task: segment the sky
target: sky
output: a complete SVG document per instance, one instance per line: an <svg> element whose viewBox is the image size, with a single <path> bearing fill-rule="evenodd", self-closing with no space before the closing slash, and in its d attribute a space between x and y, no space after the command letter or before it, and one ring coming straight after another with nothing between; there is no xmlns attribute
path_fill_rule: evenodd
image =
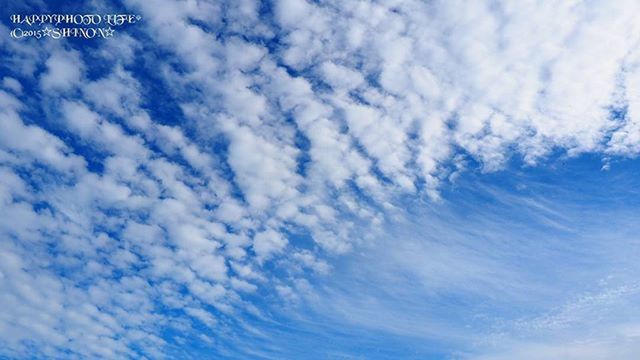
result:
<svg viewBox="0 0 640 360"><path fill-rule="evenodd" d="M0 317L0 359L66 358L79 359L633 359L640 351L640 175L640 1L601 1L235 0L0 0ZM53 21L39 14L87 15L98 23L86 25ZM62 28L92 30L95 36L54 37ZM109 23L114 14L131 15L125 23Z"/></svg>

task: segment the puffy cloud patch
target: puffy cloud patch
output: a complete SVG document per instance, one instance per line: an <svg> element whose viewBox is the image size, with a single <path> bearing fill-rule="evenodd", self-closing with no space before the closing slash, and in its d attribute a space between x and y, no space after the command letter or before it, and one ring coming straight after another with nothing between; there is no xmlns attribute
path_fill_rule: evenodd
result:
<svg viewBox="0 0 640 360"><path fill-rule="evenodd" d="M640 95L637 2L573 2L351 1L276 0L268 11L255 1L222 2L125 0L122 4L144 18L130 34L86 48L71 43L17 42L0 39L4 64L0 94L0 179L1 241L0 308L15 309L0 316L3 354L10 356L57 357L157 357L189 336L165 335L167 330L188 335L204 323L222 343L237 335L224 332L248 313L265 318L254 297L300 300L311 286L306 277L331 273L330 258L370 242L386 219L402 214L402 197L440 197L439 188L475 161L483 172L501 169L514 156L534 165L556 150L572 157L586 152L634 158L640 149ZM405 244L392 253L405 258L417 252L442 254L442 258L476 260L458 248ZM425 270L441 284L466 280L469 274L448 273L442 264L434 263ZM96 60L103 66L89 72Z"/></svg>

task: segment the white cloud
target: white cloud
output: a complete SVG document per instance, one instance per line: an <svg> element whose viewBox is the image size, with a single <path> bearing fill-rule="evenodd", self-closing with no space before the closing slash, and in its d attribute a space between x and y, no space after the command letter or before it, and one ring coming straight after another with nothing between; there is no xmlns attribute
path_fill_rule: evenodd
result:
<svg viewBox="0 0 640 360"><path fill-rule="evenodd" d="M13 78L9 77L4 77L2 80L2 86L6 89L10 90L16 94L21 94L22 92L22 87L21 83L17 80Z"/></svg>
<svg viewBox="0 0 640 360"><path fill-rule="evenodd" d="M23 105L17 98L3 91L0 91L0 113L2 114L3 120L0 126L0 142L3 146L3 150L13 152L18 156L35 160L51 166L60 171L75 171L80 169L84 166L83 159L68 153L68 148L61 140L38 127L39 126L25 124L20 117L18 112L23 110Z"/></svg>
<svg viewBox="0 0 640 360"><path fill-rule="evenodd" d="M40 84L44 92L59 91L65 92L72 89L79 84L80 79L83 75L84 65L80 58L80 54L74 50L54 50L47 60L45 64L47 68L46 72L40 77Z"/></svg>
<svg viewBox="0 0 640 360"><path fill-rule="evenodd" d="M258 233L254 236L253 247L254 250L260 260L265 259L271 257L275 253L281 252L285 248L287 244L287 240L279 233L271 229L267 229Z"/></svg>
<svg viewBox="0 0 640 360"><path fill-rule="evenodd" d="M272 19L251 1L215 4L196 1L125 1L125 6L143 15L136 37L122 33L117 42L102 42L90 49L0 40L12 55L6 63L12 74L3 78L0 93L0 202L4 216L0 224L5 260L0 278L0 306L16 310L0 317L0 335L9 332L8 324L19 324L6 342L10 355L28 352L22 341L30 338L45 357L58 357L65 346L80 357L132 357L139 343L147 354L162 343L156 330L175 319L153 312L156 305L183 312L213 328L225 322L224 314L253 309L242 295L265 291L293 301L310 292L304 273L327 274L332 267L325 254L344 253L374 238L384 220L400 213L399 198L422 191L435 200L442 180L458 176L469 157L479 161L486 172L500 169L515 155L534 165L556 149L572 155L594 151L608 156L636 156L640 150L640 72L636 40L640 32L635 1L581 3L575 2L349 1L276 1ZM405 241L390 245L384 265L410 274L431 294L462 286L469 294L486 294L508 282L507 295L514 296L524 287L512 278L513 268L463 241L444 244ZM181 112L161 114L146 108L154 104L136 59L154 73L152 79ZM353 320L368 323L381 304L368 308L355 301ZM400 314L397 327L392 313L387 329L426 329ZM265 264L271 260L287 268L281 278L272 280ZM103 61L104 73L88 75L90 61ZM610 108L627 109L624 117L613 119ZM304 246L290 239L288 233L303 234ZM27 91L29 80L39 85Z"/></svg>

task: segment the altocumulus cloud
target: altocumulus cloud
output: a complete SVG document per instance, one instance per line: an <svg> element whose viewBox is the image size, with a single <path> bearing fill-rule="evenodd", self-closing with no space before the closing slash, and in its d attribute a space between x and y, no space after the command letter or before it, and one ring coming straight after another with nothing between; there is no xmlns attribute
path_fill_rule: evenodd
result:
<svg viewBox="0 0 640 360"><path fill-rule="evenodd" d="M407 198L433 205L442 201L442 188L467 172L489 173L504 169L514 157L527 166L544 167L549 156L595 155L606 163L640 153L640 5L637 1L304 1L97 0L65 5L36 1L7 6L0 29L0 307L0 355L8 357L134 358L189 357L204 348L220 357L279 357L270 334L259 325L272 323L271 305L307 302L316 309L330 306L318 298L327 296L351 311L353 323L400 333L443 332L391 321L376 326L375 315L399 318L384 312L386 297L370 308L336 290L315 290L313 279L334 276L333 267L385 234L387 221L404 217ZM455 282L477 296L508 284L507 299L517 299L514 265L491 252L508 253L503 244L481 251L471 250L461 234L440 230L457 221L454 215L442 215L431 225L452 243L386 242L380 266L389 275L378 283L399 286L394 271L405 271L431 285L423 292L433 294ZM136 13L144 19L109 39L57 41L9 38L11 13ZM543 318L522 320L522 327L546 326L574 313L637 291L637 285L621 285L570 304ZM518 344L513 351L557 354L555 344ZM568 352L577 357L589 349L607 355L609 338ZM444 321L428 311L416 310L423 318ZM363 300L370 287L356 283ZM615 327L628 335L638 327ZM527 201L525 209L547 210ZM451 273L448 263L467 270ZM251 337L266 346L251 348Z"/></svg>

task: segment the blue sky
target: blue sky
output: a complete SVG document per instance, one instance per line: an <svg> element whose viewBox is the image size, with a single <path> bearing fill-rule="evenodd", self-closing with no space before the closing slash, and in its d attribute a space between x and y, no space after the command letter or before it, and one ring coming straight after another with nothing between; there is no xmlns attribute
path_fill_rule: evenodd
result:
<svg viewBox="0 0 640 360"><path fill-rule="evenodd" d="M640 6L634 1L307 1L92 0L75 2L32 0L3 3L0 30L0 204L0 358L367 359L627 359L640 352L639 224L640 82ZM116 27L112 38L29 38L26 33L64 25L11 23L14 14L132 14L137 22Z"/></svg>

